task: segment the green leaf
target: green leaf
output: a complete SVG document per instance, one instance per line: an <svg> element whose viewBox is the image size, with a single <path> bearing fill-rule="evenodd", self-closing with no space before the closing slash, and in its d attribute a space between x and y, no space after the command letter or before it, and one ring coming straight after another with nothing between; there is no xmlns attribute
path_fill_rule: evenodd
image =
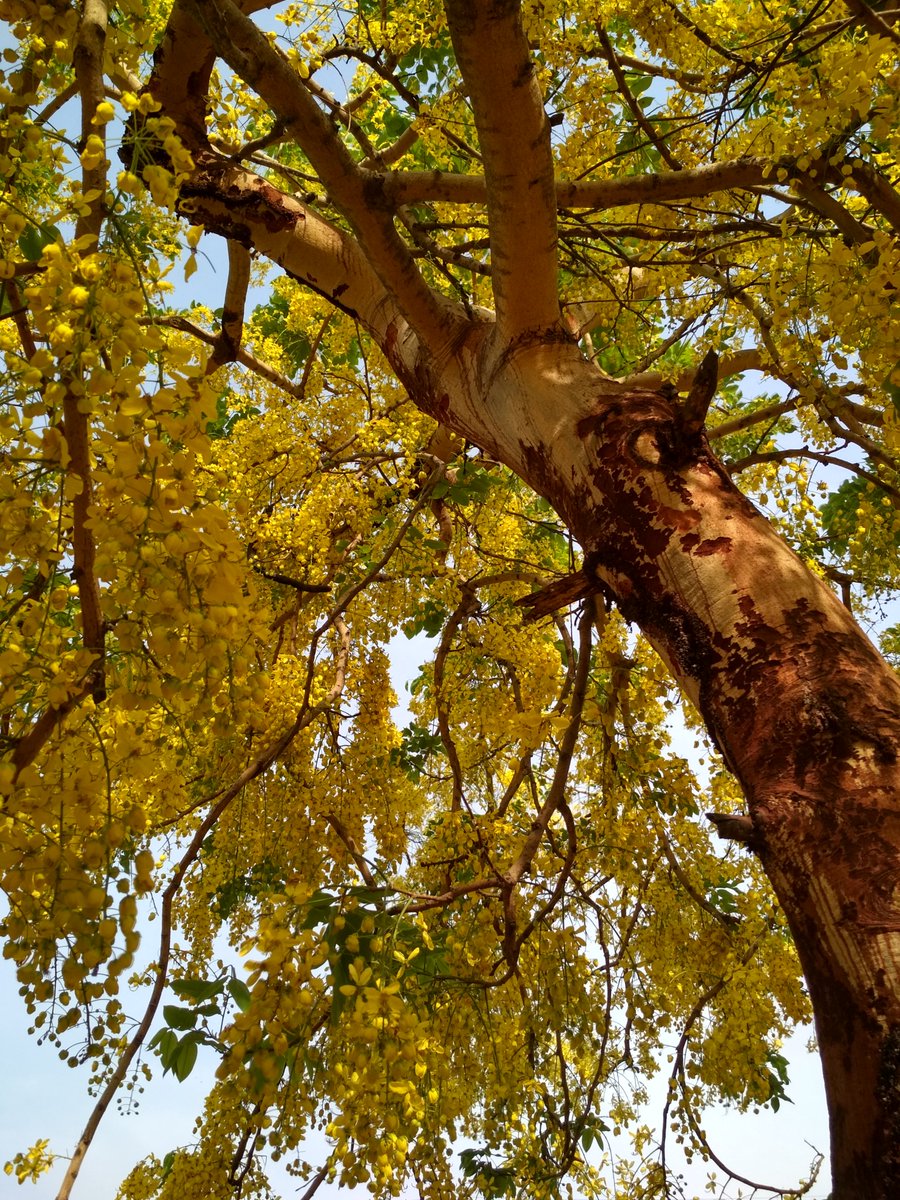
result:
<svg viewBox="0 0 900 1200"><path fill-rule="evenodd" d="M172 988L182 999L201 1001L209 999L221 993L225 986L225 980L179 979L172 979L171 984Z"/></svg>
<svg viewBox="0 0 900 1200"><path fill-rule="evenodd" d="M192 1029L196 1025L197 1015L196 1010L166 1004L163 1009L163 1017L170 1029L185 1030Z"/></svg>
<svg viewBox="0 0 900 1200"><path fill-rule="evenodd" d="M159 1031L150 1041L149 1048L154 1048L158 1050L160 1059L164 1069L164 1073L172 1069L173 1062L178 1050L179 1040L173 1030L168 1028Z"/></svg>
<svg viewBox="0 0 900 1200"><path fill-rule="evenodd" d="M324 890L318 889L311 898L302 927L304 929L310 929L317 925L330 922L337 898Z"/></svg>
<svg viewBox="0 0 900 1200"><path fill-rule="evenodd" d="M253 313L252 324L262 332L265 337L270 338L276 342L285 356L289 375L295 376L303 367L311 349L311 344L306 331L296 328L291 322L289 301L285 295L276 292L265 305L258 306Z"/></svg>
<svg viewBox="0 0 900 1200"><path fill-rule="evenodd" d="M430 599L426 599L416 614L403 624L402 629L407 638L411 638L423 631L427 637L435 637L439 635L449 615L448 610L438 603Z"/></svg>
<svg viewBox="0 0 900 1200"><path fill-rule="evenodd" d="M44 224L39 226L29 225L18 238L18 244L24 258L30 262L37 262L41 257L44 247L53 243L62 236L56 226Z"/></svg>
<svg viewBox="0 0 900 1200"><path fill-rule="evenodd" d="M445 753L443 742L439 734L432 734L428 728L413 722L401 732L401 747L390 750L389 759L392 764L401 768L412 781L418 782L425 770L428 757Z"/></svg>
<svg viewBox="0 0 900 1200"><path fill-rule="evenodd" d="M173 1060L172 1067L173 1072L179 1081L184 1081L192 1071L197 1059L198 1043L195 1037L188 1035L180 1043Z"/></svg>
<svg viewBox="0 0 900 1200"><path fill-rule="evenodd" d="M228 981L227 989L238 1008L242 1012L246 1012L250 1007L252 996L249 988L245 982L238 979L234 978Z"/></svg>

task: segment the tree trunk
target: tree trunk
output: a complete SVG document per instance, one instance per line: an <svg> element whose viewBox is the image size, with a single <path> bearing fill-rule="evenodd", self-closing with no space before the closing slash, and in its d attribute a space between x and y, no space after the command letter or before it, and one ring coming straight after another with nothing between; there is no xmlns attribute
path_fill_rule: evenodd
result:
<svg viewBox="0 0 900 1200"><path fill-rule="evenodd" d="M422 375L408 380L417 403L506 463L553 504L584 550L586 582L607 593L651 641L698 708L718 748L743 787L749 810L747 844L759 856L789 920L813 1003L830 1115L835 1200L883 1200L900 1195L900 926L896 894L900 872L900 682L826 584L802 563L737 489L681 406L665 393L626 390L585 362L574 345L538 337L495 360L488 334L472 338L433 388L421 388Z"/></svg>

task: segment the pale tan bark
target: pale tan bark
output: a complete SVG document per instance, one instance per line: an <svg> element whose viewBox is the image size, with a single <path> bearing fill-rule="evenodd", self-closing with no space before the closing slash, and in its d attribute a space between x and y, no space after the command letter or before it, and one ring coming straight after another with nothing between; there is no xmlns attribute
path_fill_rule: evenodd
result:
<svg viewBox="0 0 900 1200"><path fill-rule="evenodd" d="M327 118L286 58L232 0L179 0L206 34L219 55L268 103L288 134L302 146L333 200L353 226L369 264L420 339L438 355L452 339L458 320L454 307L426 286L404 240L395 231L391 216L378 194L378 176L361 171L339 138L332 122Z"/></svg>
<svg viewBox="0 0 900 1200"><path fill-rule="evenodd" d="M557 239L555 174L550 144L550 131L537 78L537 69L521 24L519 4L514 0L448 0L446 11L456 57L473 110L485 172L497 330L502 339L512 340L526 332L558 325L560 317L557 287Z"/></svg>
<svg viewBox="0 0 900 1200"><path fill-rule="evenodd" d="M747 157L736 160L702 165L678 171L664 171L615 179L573 181L557 180L555 194L558 209L604 209L639 203L662 203L708 196L720 191L746 189L764 184L779 167L792 171L790 159L775 163L762 157ZM488 187L485 175L455 174L439 171L393 171L384 173L383 191L392 204L399 205L431 200L451 203L482 204L486 202Z"/></svg>
<svg viewBox="0 0 900 1200"><path fill-rule="evenodd" d="M358 317L380 339L385 337L388 324L399 317L398 309L367 261L356 241L298 200L281 192L243 167L217 155L202 156L197 171L183 190L182 210L186 216L256 250L331 301L337 307Z"/></svg>

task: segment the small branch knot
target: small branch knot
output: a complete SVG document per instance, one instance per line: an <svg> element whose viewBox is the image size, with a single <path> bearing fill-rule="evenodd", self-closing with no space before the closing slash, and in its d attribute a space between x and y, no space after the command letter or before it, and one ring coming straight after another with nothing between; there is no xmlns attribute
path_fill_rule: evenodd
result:
<svg viewBox="0 0 900 1200"><path fill-rule="evenodd" d="M709 408L716 391L718 380L718 356L712 348L706 353L697 370L687 396L679 408L679 423L683 439L693 441L699 437L705 423Z"/></svg>
<svg viewBox="0 0 900 1200"><path fill-rule="evenodd" d="M750 849L754 849L758 841L755 828L751 817L744 814L706 812L705 816L715 827L718 836L723 839L736 841L745 845Z"/></svg>

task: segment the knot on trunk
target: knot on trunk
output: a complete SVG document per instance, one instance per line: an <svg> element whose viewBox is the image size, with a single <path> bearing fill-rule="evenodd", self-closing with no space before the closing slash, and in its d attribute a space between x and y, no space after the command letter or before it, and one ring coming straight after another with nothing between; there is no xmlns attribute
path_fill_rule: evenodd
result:
<svg viewBox="0 0 900 1200"><path fill-rule="evenodd" d="M702 360L697 370L687 396L676 408L679 433L684 447L693 446L698 442L705 424L709 408L716 391L718 380L718 354L713 350L709 350Z"/></svg>
<svg viewBox="0 0 900 1200"><path fill-rule="evenodd" d="M525 620L534 621L559 609L602 591L599 581L592 579L582 567L577 571L552 582L536 591L517 600L515 605L528 609Z"/></svg>
<svg viewBox="0 0 900 1200"><path fill-rule="evenodd" d="M745 814L732 814L708 812L704 815L715 827L718 836L723 839L736 841L744 845L751 850L757 850L759 843L759 839L752 818Z"/></svg>

